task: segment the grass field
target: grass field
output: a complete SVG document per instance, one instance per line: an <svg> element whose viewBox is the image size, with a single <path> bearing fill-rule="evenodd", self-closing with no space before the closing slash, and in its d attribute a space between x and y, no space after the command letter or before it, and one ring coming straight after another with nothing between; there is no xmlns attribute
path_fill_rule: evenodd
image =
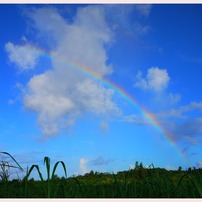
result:
<svg viewBox="0 0 202 202"><path fill-rule="evenodd" d="M44 165L46 168L46 172L47 180L43 176L38 165L32 165L27 171L27 173L23 179L17 179L9 180L9 175L8 168L12 167L17 170L23 170L17 162L11 155L5 152L0 152L8 156L14 161L14 166L5 161L0 161L0 197L3 198L202 198L202 169L188 169L186 172L179 168L177 171L170 171L160 168L156 168L152 165L150 168L144 168L142 164L137 162L135 168L127 171L121 171L116 174L112 173L100 173L92 171L82 176L71 177L67 178L67 172L66 167L63 161L59 161L54 165L51 171L50 158L48 157L44 157ZM64 173L64 177L60 178L56 175L56 171L59 164L63 167ZM30 176L34 169L37 170L40 180L36 182L32 177L30 180Z"/></svg>

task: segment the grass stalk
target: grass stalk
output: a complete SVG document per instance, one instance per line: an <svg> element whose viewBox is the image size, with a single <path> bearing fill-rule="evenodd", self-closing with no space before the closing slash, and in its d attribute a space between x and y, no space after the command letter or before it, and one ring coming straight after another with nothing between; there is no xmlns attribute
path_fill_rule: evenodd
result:
<svg viewBox="0 0 202 202"><path fill-rule="evenodd" d="M51 176L50 162L50 158L46 156L45 158L44 156L44 163L46 167L47 178L45 182L41 172L40 171L39 166L37 165L32 165L30 169L29 170L27 177L28 180L28 178L32 172L35 167L39 175L41 182L44 182L46 184L44 188L45 188L46 197L48 198L52 197L51 196L52 180L53 181L56 170L60 162L60 165L61 163L64 170L65 176L66 178L67 176L67 174L66 167L63 161L60 161L56 162L53 168L52 174ZM55 192L53 193L56 193L56 189ZM55 197L55 194L54 195Z"/></svg>

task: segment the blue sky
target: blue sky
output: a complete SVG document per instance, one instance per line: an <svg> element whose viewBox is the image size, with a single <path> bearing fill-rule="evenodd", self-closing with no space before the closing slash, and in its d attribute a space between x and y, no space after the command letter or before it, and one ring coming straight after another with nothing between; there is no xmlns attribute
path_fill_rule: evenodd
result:
<svg viewBox="0 0 202 202"><path fill-rule="evenodd" d="M201 95L202 55L201 25L202 11L202 5L173 5L165 4L143 5L137 4L89 5L85 4L81 5L47 5L12 5L0 4L0 24L1 28L0 49L0 112L0 150L10 152L24 168L33 164L38 164L43 171L43 157L50 156L52 165L57 161L63 160L67 167L68 176L82 174L92 170L100 172L115 172L132 168L136 161L142 162L145 167L153 163L155 167L162 167L168 169L178 169L179 165L184 169L202 166L202 153L200 149L202 141L202 99ZM159 124L158 127L147 118L141 109L146 109ZM138 102L136 104L131 102L118 91L119 87ZM90 72L94 72L103 82L101 82L92 75L86 74L80 70L83 66ZM115 86L106 85L107 80L115 84ZM62 170L58 169L58 175L62 175ZM72 60L77 66L72 65Z"/></svg>

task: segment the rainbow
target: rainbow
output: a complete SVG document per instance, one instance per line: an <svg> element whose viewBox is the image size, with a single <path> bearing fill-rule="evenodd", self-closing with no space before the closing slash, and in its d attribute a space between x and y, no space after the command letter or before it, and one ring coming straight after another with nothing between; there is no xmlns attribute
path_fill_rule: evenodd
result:
<svg viewBox="0 0 202 202"><path fill-rule="evenodd" d="M132 96L125 90L120 86L108 79L103 77L95 71L94 71L90 68L84 65L74 61L66 57L59 56L55 56L55 55L45 50L39 48L33 47L32 48L28 47L30 52L31 51L37 56L44 56L50 59L54 59L58 61L63 63L67 63L69 65L73 68L78 70L84 74L100 82L106 86L113 89L113 90L130 103L136 108L140 110L140 111L147 120L154 126L156 130L162 134L167 140L177 151L187 164L188 163L188 159L172 138L171 139L172 136L167 132L165 130L161 125L154 115L147 110Z"/></svg>

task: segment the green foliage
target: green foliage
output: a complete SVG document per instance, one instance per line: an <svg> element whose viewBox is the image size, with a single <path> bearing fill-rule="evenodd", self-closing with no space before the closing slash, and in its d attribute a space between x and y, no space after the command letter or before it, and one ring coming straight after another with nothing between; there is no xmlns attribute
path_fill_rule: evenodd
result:
<svg viewBox="0 0 202 202"><path fill-rule="evenodd" d="M50 191L52 191L51 187L52 188L53 181L55 180L55 174L57 167L59 164L60 163L61 163L64 170L65 176L66 178L67 176L67 174L66 167L63 161L60 161L56 162L53 168L52 175L51 175L50 164L50 158L48 157L44 157L44 163L46 166L46 168L47 178L45 182L41 172L40 171L39 166L37 165L32 165L28 172L27 176L25 178L27 181L34 168L36 168L37 171L39 175L40 179L44 186L43 187L45 191L47 198L49 198L51 197L51 193L55 193L54 194L54 197L57 191L57 189L52 192ZM50 174L51 176L50 178Z"/></svg>
<svg viewBox="0 0 202 202"><path fill-rule="evenodd" d="M202 172L201 174L198 170L197 172L195 168L194 171L191 175L191 177L190 175L191 181L195 188L198 195L198 197L202 198Z"/></svg>
<svg viewBox="0 0 202 202"><path fill-rule="evenodd" d="M6 161L2 161L0 165L1 170L0 173L0 180L3 181L8 181L10 175L9 172L9 163Z"/></svg>
<svg viewBox="0 0 202 202"><path fill-rule="evenodd" d="M15 179L11 181L0 181L0 197L3 198L202 198L202 169L196 169L184 171L179 166L179 169L175 171L168 171L164 169L154 167L153 164L148 168L144 168L142 163L135 162L135 168L127 171L121 171L116 174L112 173L101 173L92 171L82 176L76 176L67 178L66 167L63 161L59 161L54 165L51 171L50 157L45 157L44 162L46 169L47 178L45 179L38 165L32 165L30 169L27 168L27 173L23 180ZM61 164L65 174L65 177L60 178L55 174L59 164ZM33 178L29 179L30 176L34 169L37 171L40 180L36 182ZM16 162L16 167L20 168ZM9 171L5 174L9 175Z"/></svg>
<svg viewBox="0 0 202 202"><path fill-rule="evenodd" d="M0 161L0 183L1 187L0 192L0 198L2 195L8 197L10 196L8 187L10 174L9 173L11 168L23 170L22 168L15 159L14 157L7 152L0 152L1 155L6 155L4 156L9 157L9 161L1 160ZM14 165L12 164L13 162L14 164Z"/></svg>
<svg viewBox="0 0 202 202"><path fill-rule="evenodd" d="M182 167L180 166L179 165L178 171L181 172L182 171Z"/></svg>
<svg viewBox="0 0 202 202"><path fill-rule="evenodd" d="M12 168L16 168L22 170L23 170L22 168L15 159L14 157L7 152L0 152L0 154L2 154L10 157L12 161L15 161L13 162L17 165L12 165L10 162L1 160L0 166L1 168L1 173L3 173L3 175L5 174L9 175L8 174L6 170L8 170L5 168L9 168L7 169Z"/></svg>

